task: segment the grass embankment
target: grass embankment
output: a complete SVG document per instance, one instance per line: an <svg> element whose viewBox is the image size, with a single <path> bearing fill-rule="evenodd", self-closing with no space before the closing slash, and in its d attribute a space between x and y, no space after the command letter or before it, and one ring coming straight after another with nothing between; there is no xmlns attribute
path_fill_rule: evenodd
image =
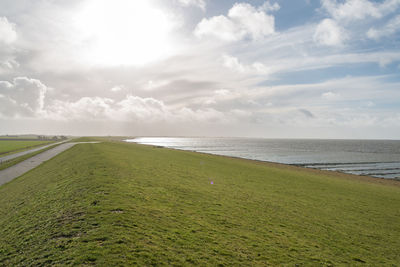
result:
<svg viewBox="0 0 400 267"><path fill-rule="evenodd" d="M3 156L19 152L37 147L43 145L49 144L53 142L54 141L38 141L40 140L34 141L27 141L7 140L0 140L0 156Z"/></svg>
<svg viewBox="0 0 400 267"><path fill-rule="evenodd" d="M132 137L114 136L106 136L108 137L103 136L93 137L86 136L84 137L78 137L70 140L69 142L94 142L113 141L123 141L123 140L131 138Z"/></svg>
<svg viewBox="0 0 400 267"><path fill-rule="evenodd" d="M0 187L0 265L87 264L95 264L107 266L136 264L141 265L161 264L170 265L267 265L290 264L319 265L323 264L352 265L366 263L373 266L396 265L400 264L400 187L373 183L357 180L337 178L334 173L315 172L295 168L181 151L176 151L132 144L105 142L98 144L83 144L77 145L19 178Z"/></svg>

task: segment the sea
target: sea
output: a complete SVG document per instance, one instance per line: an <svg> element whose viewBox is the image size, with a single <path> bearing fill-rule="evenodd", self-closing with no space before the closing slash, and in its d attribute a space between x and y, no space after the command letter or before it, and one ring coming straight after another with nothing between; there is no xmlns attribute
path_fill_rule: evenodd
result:
<svg viewBox="0 0 400 267"><path fill-rule="evenodd" d="M273 139L251 138L214 138L200 137L196 138L180 137L142 137L138 138L126 140L128 142L165 147L176 149L185 150L257 160L264 161L281 163L323 170L332 171L390 179L400 179L400 140L333 140L311 139Z"/></svg>

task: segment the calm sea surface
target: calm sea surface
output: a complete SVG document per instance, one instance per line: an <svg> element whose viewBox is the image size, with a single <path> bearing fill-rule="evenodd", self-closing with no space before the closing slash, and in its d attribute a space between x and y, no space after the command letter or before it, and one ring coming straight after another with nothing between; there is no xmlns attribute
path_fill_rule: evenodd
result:
<svg viewBox="0 0 400 267"><path fill-rule="evenodd" d="M386 178L391 179L400 178L400 140L315 140L303 139L299 140L287 139L267 139L245 138L175 138L171 137L165 138L146 137L127 140L126 141L184 150L188 150L213 154L230 156L304 166L305 167L327 170L337 171L360 175L367 175L382 178Z"/></svg>

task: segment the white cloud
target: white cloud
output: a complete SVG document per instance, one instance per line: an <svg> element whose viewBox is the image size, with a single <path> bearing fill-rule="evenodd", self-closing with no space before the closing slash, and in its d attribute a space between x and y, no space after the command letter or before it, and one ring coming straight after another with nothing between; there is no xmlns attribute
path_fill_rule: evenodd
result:
<svg viewBox="0 0 400 267"><path fill-rule="evenodd" d="M0 43L7 44L7 45L11 44L15 42L17 38L17 34L15 28L15 24L9 22L7 18L5 17L0 17Z"/></svg>
<svg viewBox="0 0 400 267"><path fill-rule="evenodd" d="M338 25L334 20L330 19L324 19L317 27L314 36L314 41L319 44L329 46L335 46L342 45L343 43L346 39L346 35L345 30Z"/></svg>
<svg viewBox="0 0 400 267"><path fill-rule="evenodd" d="M157 88L165 86L169 84L171 82L167 80L150 80L146 82L144 86L144 89L151 90L157 89Z"/></svg>
<svg viewBox="0 0 400 267"><path fill-rule="evenodd" d="M162 102L152 98L144 98L128 95L123 100L117 101L109 98L99 97L84 97L72 102L56 100L47 107L46 112L47 117L56 120L79 120L84 121L91 120L108 121L106 120L123 121L131 121L140 120L145 122L151 120L160 120L160 118L167 114L165 106Z"/></svg>
<svg viewBox="0 0 400 267"><path fill-rule="evenodd" d="M367 33L367 35L369 38L377 40L383 37L386 37L392 35L397 32L400 31L400 15L397 16L393 18L381 28L371 28Z"/></svg>
<svg viewBox="0 0 400 267"><path fill-rule="evenodd" d="M276 2L272 4L271 3L270 1L266 1L260 8L260 10L263 10L267 12L271 12L278 11L280 9L280 5L277 3Z"/></svg>
<svg viewBox="0 0 400 267"><path fill-rule="evenodd" d="M217 123L227 122L231 119L228 115L224 114L224 113L212 108L197 109L193 109L186 107L185 107L176 112L175 115L176 120L183 122Z"/></svg>
<svg viewBox="0 0 400 267"><path fill-rule="evenodd" d="M257 9L249 4L245 3L236 3L229 11L227 16L220 15L207 19L203 19L197 26L194 33L198 38L206 37L208 36L226 41L237 41L245 38L249 38L254 40L258 40L275 32L275 24L274 16L268 14L261 9Z"/></svg>
<svg viewBox="0 0 400 267"><path fill-rule="evenodd" d="M55 120L65 120L69 121L73 120L86 121L90 120L101 121L137 122L144 123L148 123L167 122L172 123L187 122L199 122L226 121L228 117L223 113L211 108L201 109L193 109L188 107L178 108L167 106L164 102L154 98L145 98L131 95L127 95L123 100L117 101L108 98L94 97L84 97L74 102L68 102L57 100L46 108L46 113L47 118Z"/></svg>
<svg viewBox="0 0 400 267"><path fill-rule="evenodd" d="M251 69L253 69L256 73L261 74L267 74L271 72L270 68L269 68L265 65L264 64L259 62L256 62L251 65Z"/></svg>
<svg viewBox="0 0 400 267"><path fill-rule="evenodd" d="M326 92L321 95L322 98L324 99L331 100L335 99L339 97L339 94L331 92L331 91L327 92Z"/></svg>
<svg viewBox="0 0 400 267"><path fill-rule="evenodd" d="M15 46L18 36L15 28L16 28L15 24L10 22L6 17L0 17L0 74L4 74L12 72L15 68L19 67L19 63L15 59Z"/></svg>
<svg viewBox="0 0 400 267"><path fill-rule="evenodd" d="M230 91L226 89L218 89L220 90L215 90L215 93L216 95L225 96L230 94Z"/></svg>
<svg viewBox="0 0 400 267"><path fill-rule="evenodd" d="M14 60L6 60L8 61L0 62L0 69L4 68L9 69L13 69L17 67L19 67L19 63Z"/></svg>
<svg viewBox="0 0 400 267"><path fill-rule="evenodd" d="M177 0L178 2L184 6L192 6L190 5L195 6L201 8L203 10L207 9L206 8L206 4L205 0Z"/></svg>
<svg viewBox="0 0 400 267"><path fill-rule="evenodd" d="M0 94L3 96L0 100L0 114L12 117L17 115L24 116L34 116L43 110L44 105L44 101L45 95L48 89L45 85L38 80L25 77L16 77L12 82L4 81L0 81Z"/></svg>
<svg viewBox="0 0 400 267"><path fill-rule="evenodd" d="M224 16L220 15L221 16L216 16L209 19L203 19L196 27L194 34L199 38L205 37L207 36L211 37L225 41L237 41L243 38L246 32L239 30L236 24L228 18Z"/></svg>
<svg viewBox="0 0 400 267"><path fill-rule="evenodd" d="M104 119L109 118L109 113L114 102L113 100L108 98L94 97L84 97L74 102L70 102L57 100L47 106L46 110L46 114L47 118L58 120L84 120L84 121L96 119Z"/></svg>
<svg viewBox="0 0 400 267"><path fill-rule="evenodd" d="M2 62L0 59L0 74L1 74L5 73L10 72L19 67L21 65L14 59L10 58L8 59L4 59Z"/></svg>
<svg viewBox="0 0 400 267"><path fill-rule="evenodd" d="M228 68L240 72L245 72L245 67L239 62L238 58L232 56L226 55L224 55L223 58L223 65Z"/></svg>
<svg viewBox="0 0 400 267"><path fill-rule="evenodd" d="M370 108L376 106L376 104L372 101L368 101L363 104L366 108L367 107Z"/></svg>
<svg viewBox="0 0 400 267"><path fill-rule="evenodd" d="M360 20L370 17L375 18L380 18L384 16L389 13L394 12L400 5L400 0L386 0L380 3L368 1L369 0L347 0L341 3L338 3L337 0L322 0L322 7L335 19L339 21L342 20L349 22L351 21Z"/></svg>
<svg viewBox="0 0 400 267"><path fill-rule="evenodd" d="M385 67L393 62L394 59L395 61L395 58L385 57L381 57L380 59L379 57L378 63L381 68L385 68Z"/></svg>
<svg viewBox="0 0 400 267"><path fill-rule="evenodd" d="M117 109L114 111L116 116L120 116L122 118L115 118L118 119L123 119L128 120L135 119L147 121L161 120L168 116L169 111L167 109L165 105L162 101L152 98L143 98L136 96L128 95L125 99L117 103Z"/></svg>
<svg viewBox="0 0 400 267"><path fill-rule="evenodd" d="M126 88L122 85L117 85L111 88L112 93L113 92L119 92L125 89Z"/></svg>
<svg viewBox="0 0 400 267"><path fill-rule="evenodd" d="M223 64L225 67L237 72L247 74L265 74L263 75L270 73L270 69L266 66L260 62L256 62L250 65L245 65L240 62L238 58L228 55L223 55L222 60L223 60Z"/></svg>
<svg viewBox="0 0 400 267"><path fill-rule="evenodd" d="M245 31L254 39L256 40L268 35L274 33L274 18L272 15L268 15L264 12L260 11L257 11L254 7L249 4L245 3L240 3L234 5L229 11L228 15L232 20L237 22L238 25Z"/></svg>

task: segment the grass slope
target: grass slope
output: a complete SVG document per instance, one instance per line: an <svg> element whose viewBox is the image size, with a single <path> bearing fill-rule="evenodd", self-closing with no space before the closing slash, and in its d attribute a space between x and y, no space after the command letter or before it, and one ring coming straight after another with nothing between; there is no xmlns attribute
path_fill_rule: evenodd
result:
<svg viewBox="0 0 400 267"><path fill-rule="evenodd" d="M267 265L295 264L306 265L356 265L365 263L376 266L400 265L400 187L377 184L356 180L337 178L335 174L313 172L294 168L182 151L176 151L132 144L106 142L99 144L83 144L77 145L21 177L0 187L0 265L89 264L95 264L107 266L136 264L141 265Z"/></svg>
<svg viewBox="0 0 400 267"><path fill-rule="evenodd" d="M42 145L48 144L54 142L52 141L26 141L4 140L0 140L0 156L5 156L3 155L19 152Z"/></svg>

